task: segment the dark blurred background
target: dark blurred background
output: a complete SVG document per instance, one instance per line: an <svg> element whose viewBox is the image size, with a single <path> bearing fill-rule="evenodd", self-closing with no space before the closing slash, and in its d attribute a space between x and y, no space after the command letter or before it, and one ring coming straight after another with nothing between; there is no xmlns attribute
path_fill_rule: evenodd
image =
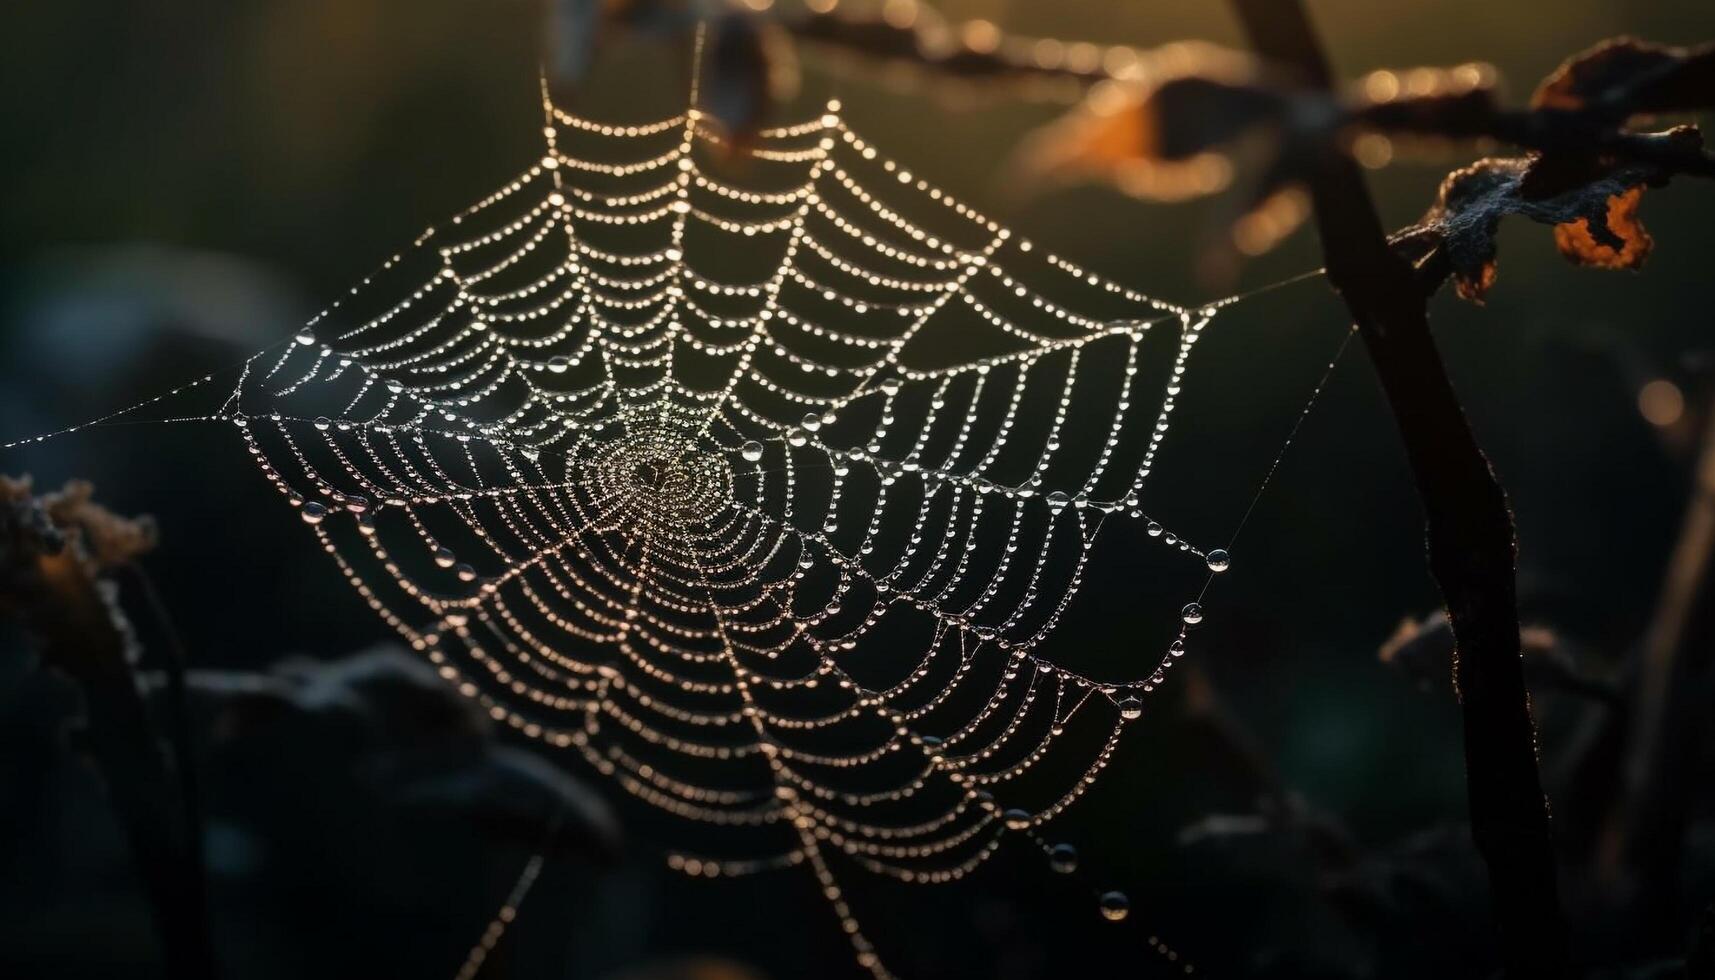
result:
<svg viewBox="0 0 1715 980"><path fill-rule="evenodd" d="M1103 782L1054 829L1079 845L1092 878L1132 894L1132 921L1116 929L1031 854L1007 855L959 887L917 889L844 875L856 909L890 965L905 977L1179 974L1147 941L1157 935L1206 976L1480 976L1494 963L1482 871L1466 841L1459 718L1442 657L1377 657L1400 621L1434 611L1414 490L1379 393L1357 348L1341 363L1234 548L1187 667L1153 702ZM429 224L489 192L540 153L537 75L544 11L525 0L240 0L140 3L7 4L0 28L0 440L77 423L227 365L283 337ZM1707 362L1715 189L1690 183L1649 194L1642 209L1658 249L1641 275L1572 270L1555 253L1546 228L1508 226L1497 285L1484 308L1441 296L1432 312L1451 372L1517 511L1524 611L1575 675L1623 690L1679 531L1704 418L1715 396ZM389 728L366 715L391 708L300 706L262 724L232 706L205 707L214 932L230 977L451 977L529 853L530 834L469 834L464 812L397 798L357 765L432 722ZM156 514L163 542L146 563L195 667L233 672L308 671L384 640L384 631L278 505L225 428L184 424L98 428L0 457L0 472L92 479L115 510ZM670 874L646 833L626 833L617 858L597 859L572 826L486 975L498 977L858 976L847 946L805 874L706 883ZM147 910L99 783L62 737L77 698L8 632L0 658L0 977L158 976ZM1067 256L1150 293L1188 304L1219 296L1195 278L1195 248L1218 204L1144 205L1095 188L1026 195L1000 182L1001 160L1055 106L956 102L847 71L832 79L804 52L804 107L837 93L855 129L935 183ZM1230 534L1346 327L1337 303L1315 279L1240 304L1211 327L1176 432L1196 441L1168 450L1177 524L1201 540ZM1613 788L1576 753L1623 716L1599 695L1539 687L1536 702L1555 817L1573 830L1565 882L1581 962L1610 977L1680 975L1698 911L1715 898L1715 838L1707 795L1692 795L1685 856L1670 882L1595 877L1582 869ZM1565 56L1616 33L1682 43L1715 36L1715 6L1685 2L1315 1L1310 6L1342 71L1489 60L1520 99ZM1149 46L1187 37L1239 43L1221 3L961 0L940 5L949 18L984 17L1021 33ZM1162 625L1126 614L1133 596L1150 588L1149 563L1117 532L1098 551L1098 571L1043 654L1135 677ZM675 113L684 75L674 48L639 41L605 46L578 109L617 122ZM1373 173L1389 224L1415 220L1456 155ZM1236 292L1317 267L1315 238L1304 232L1244 269ZM166 642L160 622L137 608L146 645Z"/></svg>

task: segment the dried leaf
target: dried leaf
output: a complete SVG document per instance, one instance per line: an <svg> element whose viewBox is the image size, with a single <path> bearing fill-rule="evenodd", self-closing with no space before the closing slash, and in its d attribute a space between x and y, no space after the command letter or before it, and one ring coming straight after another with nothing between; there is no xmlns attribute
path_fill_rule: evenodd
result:
<svg viewBox="0 0 1715 980"><path fill-rule="evenodd" d="M1686 48L1654 44L1630 37L1618 37L1601 43L1568 59L1543 81L1532 97L1531 107L1593 112L1617 122L1644 113L1696 111L1715 107L1715 43Z"/></svg>
<svg viewBox="0 0 1715 980"><path fill-rule="evenodd" d="M1606 268L1636 268L1648 254L1650 239L1636 219L1637 201L1644 187L1663 179L1654 169L1642 166L1615 167L1588 173L1583 181L1569 181L1553 159L1541 157L1487 158L1450 174L1442 182L1436 203L1418 224L1396 238L1396 244L1408 254L1421 255L1438 248L1448 263L1460 297L1480 302L1496 279L1496 235L1502 218L1515 213L1555 227L1563 254L1576 263Z"/></svg>
<svg viewBox="0 0 1715 980"><path fill-rule="evenodd" d="M123 517L94 502L94 485L82 480L70 480L60 491L33 498L33 483L28 476L17 478L0 476L0 503L6 507L8 540L0 544L0 556L8 563L29 564L35 557L61 554L68 544L73 546L76 560L92 577L128 563L156 547L159 538L157 526L151 516Z"/></svg>
<svg viewBox="0 0 1715 980"><path fill-rule="evenodd" d="M134 518L122 517L93 501L94 487L88 481L74 480L68 482L60 492L44 496L41 502L54 526L79 537L85 555L96 571L105 571L124 565L155 548L159 539L157 526L153 518L147 515Z"/></svg>

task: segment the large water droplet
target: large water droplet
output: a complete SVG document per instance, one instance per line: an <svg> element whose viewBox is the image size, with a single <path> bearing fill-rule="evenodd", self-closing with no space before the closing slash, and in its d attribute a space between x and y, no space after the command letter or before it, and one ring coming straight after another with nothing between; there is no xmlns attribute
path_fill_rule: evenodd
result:
<svg viewBox="0 0 1715 980"><path fill-rule="evenodd" d="M313 525L320 524L328 514L328 508L321 503L312 501L304 504L301 510L301 517L307 523Z"/></svg>
<svg viewBox="0 0 1715 980"><path fill-rule="evenodd" d="M1142 716L1143 710L1143 702L1135 697L1126 697L1118 702L1118 711L1121 717L1127 720L1134 720Z"/></svg>
<svg viewBox="0 0 1715 980"><path fill-rule="evenodd" d="M788 434L786 440L789 445L795 447L802 447L807 444L807 436L802 431L794 431Z"/></svg>
<svg viewBox="0 0 1715 980"><path fill-rule="evenodd" d="M1071 498L1066 492L1057 490L1050 493L1046 496L1046 501L1051 508L1058 510L1064 507L1070 502Z"/></svg>
<svg viewBox="0 0 1715 980"><path fill-rule="evenodd" d="M433 559L436 565L442 568L450 568L457 564L457 559L455 554L449 549L443 546L437 548L433 554Z"/></svg>
<svg viewBox="0 0 1715 980"><path fill-rule="evenodd" d="M1102 916L1110 921L1123 921L1129 913L1129 898L1121 891L1108 891L1099 898L1099 906Z"/></svg>
<svg viewBox="0 0 1715 980"><path fill-rule="evenodd" d="M1052 846L1049 855L1050 867L1058 873L1067 874L1074 872L1077 868L1078 856L1074 846L1066 843L1062 843Z"/></svg>
<svg viewBox="0 0 1715 980"><path fill-rule="evenodd" d="M1029 827L1032 819L1030 812L1015 808L1006 810L1003 815L1003 819L1007 827L1014 830L1022 830Z"/></svg>
<svg viewBox="0 0 1715 980"><path fill-rule="evenodd" d="M761 443L754 440L747 441L741 446L740 454L743 459L750 462L758 462L763 458L764 452L764 448Z"/></svg>
<svg viewBox="0 0 1715 980"><path fill-rule="evenodd" d="M456 568L457 577L464 582L471 582L476 580L478 574L474 567L466 563L459 563Z"/></svg>
<svg viewBox="0 0 1715 980"><path fill-rule="evenodd" d="M316 429L322 431L327 431L333 426L331 421L328 417L322 416L316 418L313 423Z"/></svg>
<svg viewBox="0 0 1715 980"><path fill-rule="evenodd" d="M570 358L565 355L558 355L549 359L547 363L547 369L552 373L560 374L565 372L569 369L570 363Z"/></svg>
<svg viewBox="0 0 1715 980"><path fill-rule="evenodd" d="M1215 549L1207 553L1206 562L1209 569L1216 573L1224 572L1230 568L1231 562L1228 552L1222 549Z"/></svg>
<svg viewBox="0 0 1715 980"><path fill-rule="evenodd" d="M1201 622L1204 617L1203 609L1200 604L1195 601L1184 606L1181 613L1182 619L1186 624L1194 625Z"/></svg>
<svg viewBox="0 0 1715 980"><path fill-rule="evenodd" d="M816 432L823 424L821 416L815 413L808 413L803 416L800 424L803 429L810 432Z"/></svg>

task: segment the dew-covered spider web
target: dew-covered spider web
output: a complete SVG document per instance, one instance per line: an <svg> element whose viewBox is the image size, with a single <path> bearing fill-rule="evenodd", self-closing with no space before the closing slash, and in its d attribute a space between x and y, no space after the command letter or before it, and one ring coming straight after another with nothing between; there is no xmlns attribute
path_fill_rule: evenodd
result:
<svg viewBox="0 0 1715 980"><path fill-rule="evenodd" d="M581 759L646 808L697 828L698 848L672 852L670 867L703 878L799 868L815 877L865 969L889 975L836 878L837 865L908 882L943 883L968 876L1012 836L1043 850L1057 871L1076 865L1075 852L1042 832L1097 781L1151 692L1181 658L1209 576L1229 567L1225 544L1189 540L1145 506L1196 348L1228 301L1190 310L1147 297L1050 254L935 189L859 137L831 102L821 117L761 132L736 166L727 138L696 108L646 125L610 125L573 115L544 99L547 154L513 181L420 238L286 344L253 357L218 411L365 604L497 722ZM1084 582L1097 534L1111 522L1135 522L1183 592L1180 622L1140 642L1149 660L1129 678L1089 677L1037 654ZM1116 891L1100 897L1103 915L1124 918L1127 899Z"/></svg>

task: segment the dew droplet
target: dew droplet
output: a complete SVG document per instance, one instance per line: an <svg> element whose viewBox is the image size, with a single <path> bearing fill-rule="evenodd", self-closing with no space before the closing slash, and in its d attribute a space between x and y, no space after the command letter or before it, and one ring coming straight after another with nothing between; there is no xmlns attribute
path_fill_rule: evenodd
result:
<svg viewBox="0 0 1715 980"><path fill-rule="evenodd" d="M819 430L823 423L822 417L815 413L808 413L803 416L800 424L803 429L810 432L815 432Z"/></svg>
<svg viewBox="0 0 1715 980"><path fill-rule="evenodd" d="M450 568L457 564L456 555L448 548L441 546L436 549L433 554L433 559L436 565L442 568Z"/></svg>
<svg viewBox="0 0 1715 980"><path fill-rule="evenodd" d="M570 358L565 355L558 355L549 359L547 363L547 369L552 373L558 374L565 373L568 369L570 365Z"/></svg>
<svg viewBox="0 0 1715 980"><path fill-rule="evenodd" d="M1151 521L1147 526L1147 533L1152 537L1158 537L1162 534L1164 529L1159 523Z"/></svg>
<svg viewBox="0 0 1715 980"><path fill-rule="evenodd" d="M1046 500L1049 506L1053 509L1058 510L1064 507L1070 502L1071 498L1066 492L1057 490L1050 493L1046 496Z"/></svg>
<svg viewBox="0 0 1715 980"><path fill-rule="evenodd" d="M1124 920L1129 914L1129 898L1121 891L1108 891L1100 896L1099 903L1100 912L1105 919L1116 922Z"/></svg>
<svg viewBox="0 0 1715 980"><path fill-rule="evenodd" d="M315 338L312 333L305 331L296 335L295 339L298 344L304 346L309 346L315 344Z"/></svg>
<svg viewBox="0 0 1715 980"><path fill-rule="evenodd" d="M1199 603L1195 602L1191 602L1184 606L1181 612L1182 620L1187 624L1194 625L1200 623L1204 616L1203 609Z"/></svg>
<svg viewBox="0 0 1715 980"><path fill-rule="evenodd" d="M344 505L347 510L354 514L363 514L369 509L369 501L365 496L354 494L347 494L344 498Z"/></svg>
<svg viewBox="0 0 1715 980"><path fill-rule="evenodd" d="M459 563L456 567L456 573L458 578L464 582L470 582L475 581L478 575L474 567L467 563Z"/></svg>
<svg viewBox="0 0 1715 980"><path fill-rule="evenodd" d="M327 416L316 417L313 424L318 431L327 431L333 426L331 421Z"/></svg>
<svg viewBox="0 0 1715 980"><path fill-rule="evenodd" d="M1052 846L1049 855L1050 866L1056 873L1069 874L1076 870L1078 862L1078 855L1074 846L1065 842Z"/></svg>
<svg viewBox="0 0 1715 980"><path fill-rule="evenodd" d="M1220 573L1230 569L1231 563L1229 553L1222 549L1216 549L1207 553L1206 558L1207 567L1213 572Z"/></svg>
<svg viewBox="0 0 1715 980"><path fill-rule="evenodd" d="M320 524L328 514L328 508L319 502L308 502L301 508L301 518L310 525Z"/></svg>
<svg viewBox="0 0 1715 980"><path fill-rule="evenodd" d="M744 442L740 450L740 454L743 459L749 462L758 462L763 458L764 452L764 448L761 443L754 440Z"/></svg>
<svg viewBox="0 0 1715 980"><path fill-rule="evenodd" d="M1008 829L1021 830L1028 828L1033 820L1030 813L1022 809L1013 808L1005 811L1003 815L1003 820Z"/></svg>
<svg viewBox="0 0 1715 980"><path fill-rule="evenodd" d="M1118 702L1118 711L1121 718L1128 720L1134 720L1142 716L1143 710L1143 702L1135 697L1126 697Z"/></svg>
<svg viewBox="0 0 1715 980"><path fill-rule="evenodd" d="M802 447L807 444L808 438L802 431L794 431L788 434L786 440L789 445L795 447Z"/></svg>

